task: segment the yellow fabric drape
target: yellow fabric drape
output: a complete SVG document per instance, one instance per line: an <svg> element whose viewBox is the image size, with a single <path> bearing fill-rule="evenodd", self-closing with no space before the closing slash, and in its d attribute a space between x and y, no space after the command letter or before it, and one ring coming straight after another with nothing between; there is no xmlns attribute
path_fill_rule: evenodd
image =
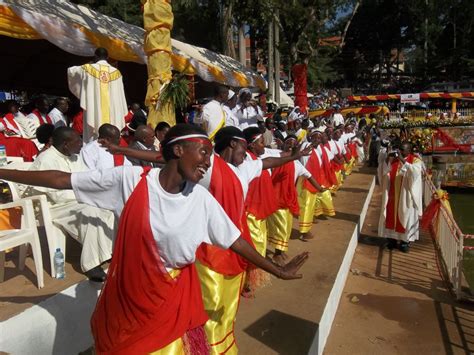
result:
<svg viewBox="0 0 474 355"><path fill-rule="evenodd" d="M291 233L293 221L293 217L289 209L280 209L267 218L268 226L268 239L269 243L273 245L275 249L277 249L286 252L288 249L288 243Z"/></svg>
<svg viewBox="0 0 474 355"><path fill-rule="evenodd" d="M169 82L172 78L171 67L171 54L172 49L170 32L173 26L173 16L171 4L163 0L148 0L143 3L145 37L144 48L148 58L148 79L147 94L145 102L149 109L148 124L155 127L158 122L166 122L172 126L176 124L176 119L174 113L174 107L169 104L157 106L160 92L165 84Z"/></svg>
<svg viewBox="0 0 474 355"><path fill-rule="evenodd" d="M235 276L226 276L216 272L196 261L197 272L199 276L203 298L204 307L209 317L204 327L211 350L211 354L225 354L230 355L239 353L234 336L234 323L239 304L240 294L242 290L245 272Z"/></svg>
<svg viewBox="0 0 474 355"><path fill-rule="evenodd" d="M41 39L41 38L37 32L19 17L7 6L0 6L0 35L2 35L19 39L26 39L30 40Z"/></svg>

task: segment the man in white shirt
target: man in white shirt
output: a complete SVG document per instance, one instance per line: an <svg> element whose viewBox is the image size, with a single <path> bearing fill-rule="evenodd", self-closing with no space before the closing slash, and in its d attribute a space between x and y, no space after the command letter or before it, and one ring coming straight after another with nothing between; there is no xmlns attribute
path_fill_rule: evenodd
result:
<svg viewBox="0 0 474 355"><path fill-rule="evenodd" d="M332 119L333 126L336 127L342 124L344 124L344 118L342 114L339 106L336 106L335 109Z"/></svg>
<svg viewBox="0 0 474 355"><path fill-rule="evenodd" d="M88 143L81 149L80 155L86 167L91 170L109 169L118 166L129 166L133 165L122 155L114 155L110 153L96 140ZM104 124L98 129L99 137L97 138L112 144L119 145L120 141L120 132L118 128L110 124Z"/></svg>
<svg viewBox="0 0 474 355"><path fill-rule="evenodd" d="M221 85L217 85L214 89L214 99L209 102L204 106L202 110L202 114L197 118L196 123L200 124L207 134L211 141L215 138L214 137L218 130L225 126L226 118L226 114L224 110L223 105L228 99L229 95L229 90L227 86Z"/></svg>
<svg viewBox="0 0 474 355"><path fill-rule="evenodd" d="M58 127L67 127L68 125L66 114L69 109L69 104L68 99L60 97L62 98L57 98L55 101L54 108L50 111L48 115L51 119L51 123L57 128Z"/></svg>
<svg viewBox="0 0 474 355"><path fill-rule="evenodd" d="M239 126L239 120L235 115L233 111L237 103L237 96L235 92L231 90L229 90L228 100L227 100L223 106L225 113L226 113L225 126L233 126L238 128Z"/></svg>
<svg viewBox="0 0 474 355"><path fill-rule="evenodd" d="M105 280L105 273L99 265L111 258L114 227L114 216L112 212L78 202L72 190L60 190L38 187L30 187L26 192L32 194L45 193L49 201L51 216L56 233L68 233L82 244L81 261L81 269L90 280L100 282ZM68 127L60 127L53 132L52 141L52 146L38 156L30 170L58 170L71 173L87 170L79 155L82 145L82 140L78 133ZM66 245L58 245L63 251Z"/></svg>
<svg viewBox="0 0 474 355"><path fill-rule="evenodd" d="M122 76L119 70L107 63L108 53L105 48L98 48L95 52L95 63L72 67L68 68L68 83L70 91L80 100L80 105L84 112L84 124L83 139L85 143L97 137L99 127L105 123L109 123L117 127L121 130L125 125L125 117L128 111L123 85Z"/></svg>

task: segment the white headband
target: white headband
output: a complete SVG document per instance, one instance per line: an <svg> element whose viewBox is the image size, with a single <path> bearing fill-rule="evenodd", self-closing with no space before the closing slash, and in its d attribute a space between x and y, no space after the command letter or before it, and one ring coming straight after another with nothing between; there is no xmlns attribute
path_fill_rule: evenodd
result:
<svg viewBox="0 0 474 355"><path fill-rule="evenodd" d="M165 144L170 144L178 141L185 140L191 138L200 138L209 140L209 137L205 135L201 134L188 134L190 135L185 135L173 138L168 142Z"/></svg>
<svg viewBox="0 0 474 355"><path fill-rule="evenodd" d="M256 142L258 139L262 137L262 134L259 134L256 136L255 137L251 142L252 143Z"/></svg>
<svg viewBox="0 0 474 355"><path fill-rule="evenodd" d="M243 141L246 143L247 143L246 139L245 139L241 137L236 136L232 136L232 139L235 139Z"/></svg>

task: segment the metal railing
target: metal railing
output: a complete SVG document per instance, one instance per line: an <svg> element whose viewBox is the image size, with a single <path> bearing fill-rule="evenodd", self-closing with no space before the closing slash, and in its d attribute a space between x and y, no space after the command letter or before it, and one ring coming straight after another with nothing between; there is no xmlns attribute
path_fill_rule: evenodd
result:
<svg viewBox="0 0 474 355"><path fill-rule="evenodd" d="M443 261L446 273L449 281L457 299L460 299L462 295L462 281L463 259L464 250L474 249L473 247L464 247L464 239L472 237L468 235L464 235L458 226L451 213L442 203L436 220L432 227L432 234ZM433 194L437 191L429 176L425 175L424 182L424 201L425 207L431 202Z"/></svg>
<svg viewBox="0 0 474 355"><path fill-rule="evenodd" d="M435 118L439 118L442 113L451 114L451 109L445 108L447 109L438 109L416 110L409 110L405 111L405 115L412 120L421 120L425 118L428 113L431 113ZM474 109L470 108L458 108L457 111L461 118L470 118L474 117ZM401 112L395 111L391 111L389 114L389 120L401 120Z"/></svg>

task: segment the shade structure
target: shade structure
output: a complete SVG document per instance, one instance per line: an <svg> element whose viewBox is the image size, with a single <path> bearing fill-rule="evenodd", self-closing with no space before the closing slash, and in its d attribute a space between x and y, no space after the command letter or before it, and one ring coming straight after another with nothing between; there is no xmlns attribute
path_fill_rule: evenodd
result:
<svg viewBox="0 0 474 355"><path fill-rule="evenodd" d="M119 61L146 64L146 57L143 50L144 29L140 27L132 25L89 9L89 8L63 0L0 0L0 35L22 40L47 40L68 53L79 56L91 57L97 47L104 47L108 50L111 57ZM237 61L231 58L200 47L187 44L176 40L172 40L172 64L174 70L191 75L196 75L206 81L215 82L237 87L258 87L263 90L267 87L265 80L258 74L245 68Z"/></svg>
<svg viewBox="0 0 474 355"><path fill-rule="evenodd" d="M435 92L430 93L420 93L420 99L455 99L470 98L474 98L474 92L455 92L451 93ZM396 100L400 100L402 94L385 94L383 95L377 95L355 96L348 96L348 101L352 102L367 101L381 101Z"/></svg>

